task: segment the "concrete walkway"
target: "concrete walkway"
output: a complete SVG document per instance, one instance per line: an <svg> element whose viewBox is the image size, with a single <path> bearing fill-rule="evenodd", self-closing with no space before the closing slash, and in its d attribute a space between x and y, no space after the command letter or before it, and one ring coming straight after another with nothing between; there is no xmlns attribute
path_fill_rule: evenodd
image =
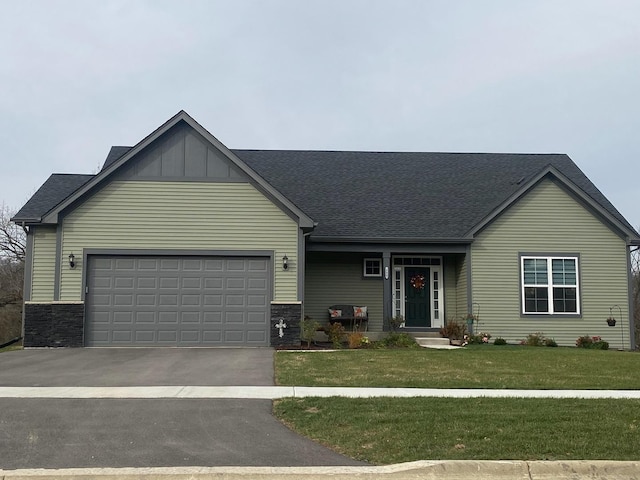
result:
<svg viewBox="0 0 640 480"><path fill-rule="evenodd" d="M205 467L62 469L57 470L41 469L17 470L0 470L0 480L63 480L86 480L90 479L109 480L151 479L166 480L236 480L240 479L281 480L297 479L310 480L329 479L333 480L374 479L413 480L417 479L462 480L506 479L513 480L559 480L594 479L627 480L640 478L640 462L592 461L569 461L557 462L535 461L419 461L393 465L353 467Z"/></svg>
<svg viewBox="0 0 640 480"><path fill-rule="evenodd" d="M124 386L120 387L0 387L0 398L57 398L76 399L99 398L140 399L169 398L202 399L276 399L290 397L323 397L340 396L354 398L381 397L427 397L472 398L482 397L495 398L566 398L603 399L640 399L640 390L522 390L500 389L439 389L417 388L371 388L325 387L275 386Z"/></svg>

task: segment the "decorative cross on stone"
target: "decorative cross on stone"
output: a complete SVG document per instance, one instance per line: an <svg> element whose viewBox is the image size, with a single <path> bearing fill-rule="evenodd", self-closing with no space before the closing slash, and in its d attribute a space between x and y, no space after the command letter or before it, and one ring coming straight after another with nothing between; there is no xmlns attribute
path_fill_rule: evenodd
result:
<svg viewBox="0 0 640 480"><path fill-rule="evenodd" d="M275 323L275 328L279 329L279 336L280 338L284 337L284 329L288 327L287 326L285 322L284 324L284 318L280 317L279 321L276 325Z"/></svg>

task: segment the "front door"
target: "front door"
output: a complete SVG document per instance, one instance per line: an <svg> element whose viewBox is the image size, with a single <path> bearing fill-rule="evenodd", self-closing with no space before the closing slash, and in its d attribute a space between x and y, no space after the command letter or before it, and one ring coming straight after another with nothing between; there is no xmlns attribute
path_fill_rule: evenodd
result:
<svg viewBox="0 0 640 480"><path fill-rule="evenodd" d="M405 294L405 327L431 327L431 312L430 289L430 267L407 267L404 268Z"/></svg>

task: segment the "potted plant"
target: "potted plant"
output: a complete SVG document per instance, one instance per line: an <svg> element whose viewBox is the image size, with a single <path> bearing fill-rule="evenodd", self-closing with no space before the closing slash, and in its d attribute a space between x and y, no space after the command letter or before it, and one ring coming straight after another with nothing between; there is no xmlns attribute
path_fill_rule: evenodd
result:
<svg viewBox="0 0 640 480"><path fill-rule="evenodd" d="M440 330L440 334L444 337L449 339L451 345L455 345L460 346L465 338L467 331L465 323L454 320L449 320Z"/></svg>
<svg viewBox="0 0 640 480"><path fill-rule="evenodd" d="M616 319L613 317L611 316L607 318L606 321L608 325L609 326L614 327L616 324Z"/></svg>

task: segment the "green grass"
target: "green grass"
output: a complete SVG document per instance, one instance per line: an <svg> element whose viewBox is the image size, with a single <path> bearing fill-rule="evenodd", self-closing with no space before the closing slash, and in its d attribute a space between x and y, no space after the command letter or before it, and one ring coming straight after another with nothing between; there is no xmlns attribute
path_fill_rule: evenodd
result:
<svg viewBox="0 0 640 480"><path fill-rule="evenodd" d="M0 353L16 350L19 350L23 348L22 344L23 343L19 342L3 348L0 348Z"/></svg>
<svg viewBox="0 0 640 480"><path fill-rule="evenodd" d="M280 385L320 386L393 387L546 389L640 389L640 354L632 352L604 351L572 348L561 348L477 345L455 350L413 349L378 350L354 350L331 352L296 352L280 351L275 354L276 382Z"/></svg>
<svg viewBox="0 0 640 480"><path fill-rule="evenodd" d="M640 400L508 399L389 398L355 399L333 397L325 398L285 399L275 402L274 413L292 429L345 455L375 464L386 464L427 459L477 459L570 460L583 459L638 460L640 456Z"/></svg>

